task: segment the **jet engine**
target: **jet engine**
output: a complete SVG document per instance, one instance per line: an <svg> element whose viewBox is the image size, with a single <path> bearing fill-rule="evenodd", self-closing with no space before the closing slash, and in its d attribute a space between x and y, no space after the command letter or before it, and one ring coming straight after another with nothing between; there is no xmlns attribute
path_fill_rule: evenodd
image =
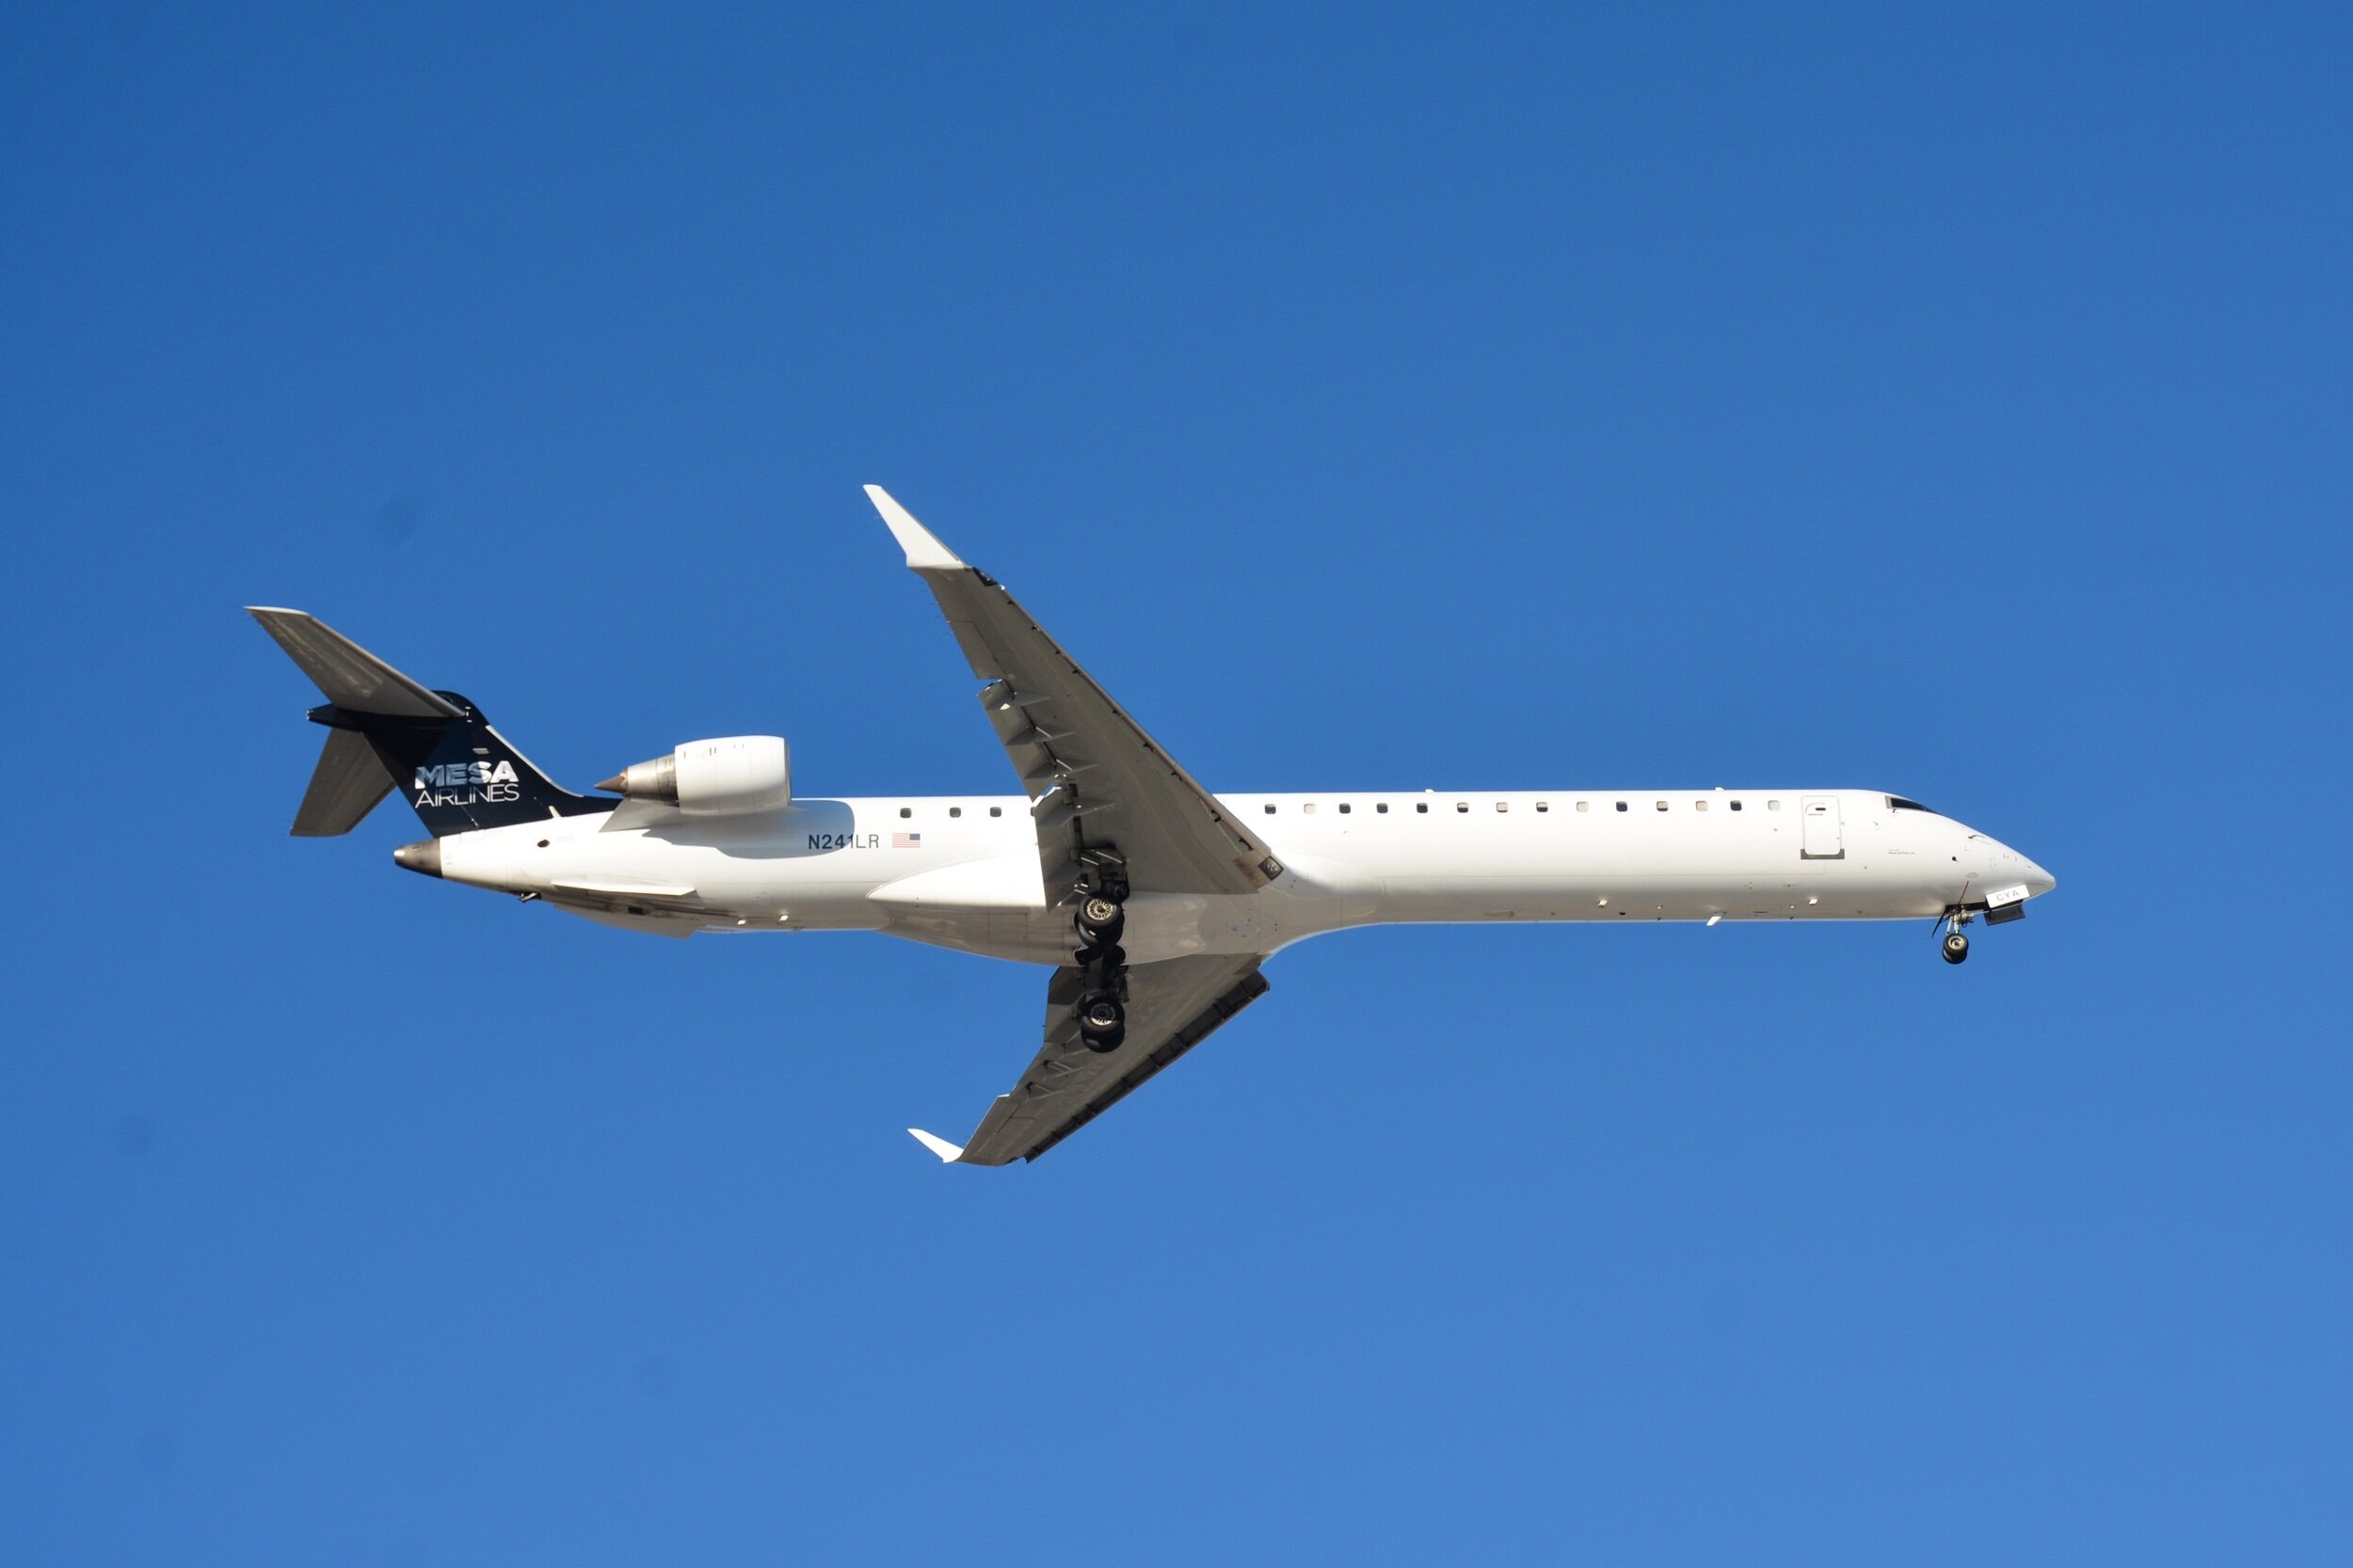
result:
<svg viewBox="0 0 2353 1568"><path fill-rule="evenodd" d="M782 737L744 736L698 741L680 744L668 756L634 764L597 787L634 800L660 802L695 815L726 815L779 809L790 805L792 797L788 744Z"/></svg>

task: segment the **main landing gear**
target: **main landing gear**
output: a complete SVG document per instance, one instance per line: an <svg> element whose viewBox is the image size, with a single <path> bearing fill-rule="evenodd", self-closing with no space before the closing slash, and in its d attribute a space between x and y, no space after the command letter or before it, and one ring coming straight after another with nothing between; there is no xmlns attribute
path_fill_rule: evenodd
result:
<svg viewBox="0 0 2353 1568"><path fill-rule="evenodd" d="M1077 1012L1083 1041L1091 1050L1100 1053L1114 1051L1124 1041L1126 1008L1115 993L1106 990L1088 993L1081 998Z"/></svg>
<svg viewBox="0 0 2353 1568"><path fill-rule="evenodd" d="M1124 902L1125 879L1115 869L1106 868L1095 885L1083 890L1073 920L1080 945L1074 960L1082 972L1084 986L1074 1010L1084 1046L1094 1052L1105 1054L1117 1050L1125 1041L1126 954L1118 943L1125 922Z"/></svg>
<svg viewBox="0 0 2353 1568"><path fill-rule="evenodd" d="M1116 942L1124 928L1124 908L1121 903L1103 893L1090 892L1081 899L1074 920L1080 937L1090 946L1108 947Z"/></svg>

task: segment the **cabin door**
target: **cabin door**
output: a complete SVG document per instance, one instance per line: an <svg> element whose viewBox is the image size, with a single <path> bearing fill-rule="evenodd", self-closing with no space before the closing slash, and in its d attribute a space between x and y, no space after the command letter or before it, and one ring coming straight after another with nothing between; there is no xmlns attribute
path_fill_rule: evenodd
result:
<svg viewBox="0 0 2353 1568"><path fill-rule="evenodd" d="M1801 798L1801 857L1812 859L1843 858L1843 846L1838 798L1833 795L1814 795Z"/></svg>

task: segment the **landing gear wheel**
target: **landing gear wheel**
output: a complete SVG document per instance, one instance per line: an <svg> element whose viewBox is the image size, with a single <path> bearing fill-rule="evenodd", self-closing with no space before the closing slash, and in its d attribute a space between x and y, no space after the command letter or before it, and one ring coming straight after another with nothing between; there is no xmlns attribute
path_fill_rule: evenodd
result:
<svg viewBox="0 0 2353 1568"><path fill-rule="evenodd" d="M1962 963L1969 957L1970 942L1966 935L1957 930L1946 935L1943 939L1941 947L1942 954L1945 962L1956 965Z"/></svg>
<svg viewBox="0 0 2353 1568"><path fill-rule="evenodd" d="M1125 1040L1125 1011L1119 998L1109 992L1096 992L1081 998L1075 1011L1080 1029L1083 1042L1090 1050L1099 1053L1115 1051Z"/></svg>
<svg viewBox="0 0 2353 1568"><path fill-rule="evenodd" d="M1124 908L1119 902L1100 894L1090 894L1082 900L1077 912L1075 924L1081 938L1093 947L1105 948L1115 942L1124 929Z"/></svg>

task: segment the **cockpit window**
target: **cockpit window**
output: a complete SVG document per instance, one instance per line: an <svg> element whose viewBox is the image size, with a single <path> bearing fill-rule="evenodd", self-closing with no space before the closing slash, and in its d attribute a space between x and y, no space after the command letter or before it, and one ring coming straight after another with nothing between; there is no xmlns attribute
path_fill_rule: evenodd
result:
<svg viewBox="0 0 2353 1568"><path fill-rule="evenodd" d="M1931 808L1918 802L1904 798L1890 795L1886 799L1891 809L1919 811L1934 814Z"/></svg>

